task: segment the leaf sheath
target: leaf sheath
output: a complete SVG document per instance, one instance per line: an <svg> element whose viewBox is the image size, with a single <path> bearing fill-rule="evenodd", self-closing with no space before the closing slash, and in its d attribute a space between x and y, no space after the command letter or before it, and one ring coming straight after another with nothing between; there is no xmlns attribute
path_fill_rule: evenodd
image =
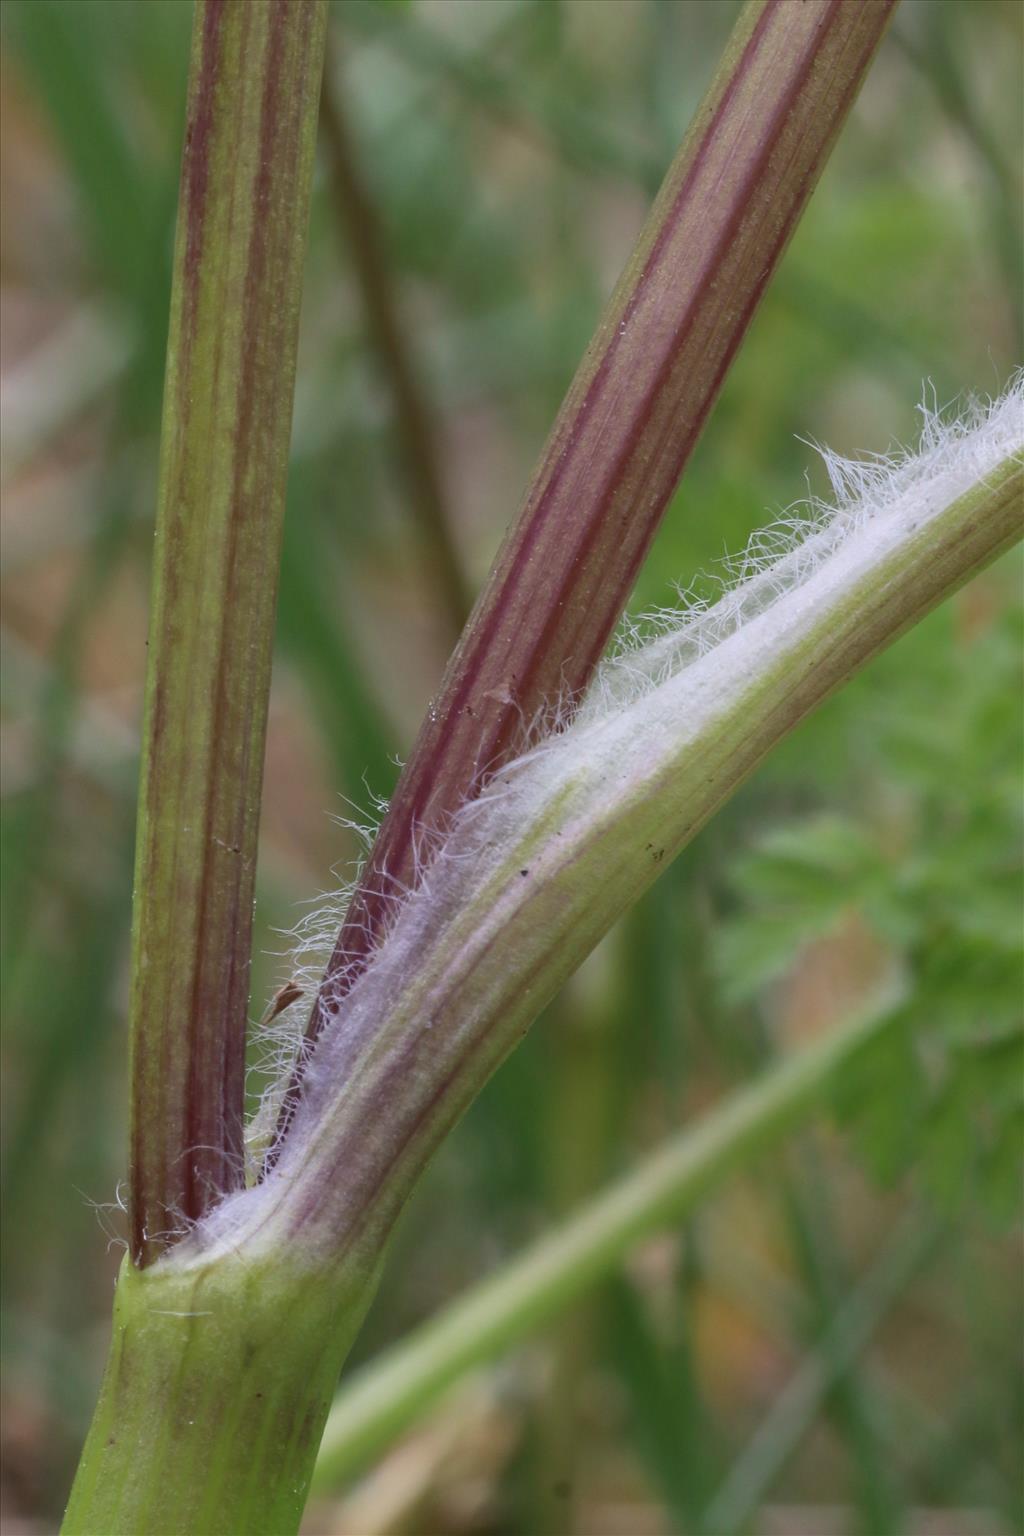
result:
<svg viewBox="0 0 1024 1536"><path fill-rule="evenodd" d="M574 699L584 687L628 598L635 577L746 330L816 181L894 8L895 0L815 0L795 6L786 0L754 0L743 12L719 69L666 180L558 416L527 493L420 732L342 930L308 1027L313 1039L363 966L385 923L393 893L416 882L416 839L443 824L489 773L523 744L524 730L556 699Z"/></svg>

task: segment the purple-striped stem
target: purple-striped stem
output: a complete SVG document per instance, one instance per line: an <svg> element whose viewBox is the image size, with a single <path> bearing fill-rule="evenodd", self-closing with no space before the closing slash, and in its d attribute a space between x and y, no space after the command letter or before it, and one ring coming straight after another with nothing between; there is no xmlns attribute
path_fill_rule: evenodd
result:
<svg viewBox="0 0 1024 1536"><path fill-rule="evenodd" d="M573 722L497 774L481 797L463 807L418 890L399 907L385 940L314 1049L280 1159L261 1185L223 1203L175 1253L179 1262L212 1261L219 1251L302 1251L310 1263L381 1251L398 1213L440 1142L553 995L607 931L787 734L846 680L971 576L1020 539L1024 522L1024 435L1019 384L1002 399L946 431L930 423L921 453L900 462L839 465L840 508L708 611L607 666Z"/></svg>
<svg viewBox="0 0 1024 1536"><path fill-rule="evenodd" d="M399 783L312 1010L306 1037L311 1044L366 963L387 918L393 893L416 882L416 839L443 824L523 740L523 728L555 700L577 697L597 663L744 334L818 177L897 0L753 0L745 9L564 402L529 488L454 655ZM284 1100L279 1139L295 1106L295 1084Z"/></svg>
<svg viewBox="0 0 1024 1536"><path fill-rule="evenodd" d="M325 0L198 0L195 12L165 390L136 862L131 998L131 1252L138 1265L156 1257L176 1223L192 1221L241 1178L244 1071L255 860L301 287L326 18Z"/></svg>

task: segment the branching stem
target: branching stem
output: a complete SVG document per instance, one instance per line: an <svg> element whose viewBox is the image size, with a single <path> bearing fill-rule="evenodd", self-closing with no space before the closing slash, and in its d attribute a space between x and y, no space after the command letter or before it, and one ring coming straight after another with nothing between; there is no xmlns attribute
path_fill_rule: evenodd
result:
<svg viewBox="0 0 1024 1536"><path fill-rule="evenodd" d="M438 828L522 742L522 732L555 698L574 697L584 688L619 617L647 550L744 335L815 184L890 18L896 0L751 0L740 17L724 56L571 386L525 496L419 735L342 928L310 1019L306 1038L311 1043L365 964L388 917L393 893L416 881L416 840ZM295 1107L298 1073L283 1106L278 1145Z"/></svg>

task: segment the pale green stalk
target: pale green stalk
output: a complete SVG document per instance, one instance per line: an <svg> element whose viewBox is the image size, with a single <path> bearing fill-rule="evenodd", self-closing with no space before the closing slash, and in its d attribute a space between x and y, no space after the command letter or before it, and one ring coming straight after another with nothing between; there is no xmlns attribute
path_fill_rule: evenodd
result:
<svg viewBox="0 0 1024 1536"><path fill-rule="evenodd" d="M857 1053L885 1032L895 1017L892 1010L874 1007L770 1069L759 1081L738 1091L702 1119L656 1150L640 1167L589 1203L551 1234L348 1381L330 1411L314 1476L313 1490L325 1492L359 1472L404 1430L421 1418L453 1383L530 1336L616 1267L637 1243L689 1214L727 1176L769 1148L820 1107Z"/></svg>
<svg viewBox="0 0 1024 1536"><path fill-rule="evenodd" d="M916 485L917 461L910 461L896 482L896 501L815 562L812 540L788 558L811 572L773 602L763 602L772 573L751 584L761 610L744 617L740 587L738 625L705 654L674 670L673 650L686 647L688 630L609 670L597 695L570 727L500 774L488 793L465 809L372 963L350 993L338 1026L325 1033L311 1061L306 1089L280 1161L259 1190L226 1199L179 1252L181 1262L195 1262L241 1243L256 1250L301 1241L311 1254L337 1252L340 1233L381 1245L432 1151L546 1002L618 918L793 726L893 639L1021 535L1023 468L1018 457L999 458L1020 436L1018 395L993 410L991 427L950 439L933 484ZM644 668L668 675L635 689ZM975 452L980 479L971 484Z"/></svg>

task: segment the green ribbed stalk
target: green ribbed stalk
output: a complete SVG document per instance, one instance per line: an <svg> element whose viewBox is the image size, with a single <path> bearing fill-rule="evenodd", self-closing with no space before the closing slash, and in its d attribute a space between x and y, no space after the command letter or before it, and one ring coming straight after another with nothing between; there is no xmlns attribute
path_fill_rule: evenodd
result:
<svg viewBox="0 0 1024 1536"><path fill-rule="evenodd" d="M183 1271L162 1261L139 1272L126 1256L116 1291L112 1343L100 1397L62 1528L65 1536L271 1536L297 1530L320 1437L340 1367L372 1292L365 1282L348 1285L275 1257L261 1262L227 1256Z"/></svg>
<svg viewBox="0 0 1024 1536"><path fill-rule="evenodd" d="M241 1180L245 1050L256 849L301 291L326 20L326 0L199 0L195 13L167 359L137 843L131 996L131 1249L136 1263L150 1264L182 1219L193 1220Z"/></svg>

